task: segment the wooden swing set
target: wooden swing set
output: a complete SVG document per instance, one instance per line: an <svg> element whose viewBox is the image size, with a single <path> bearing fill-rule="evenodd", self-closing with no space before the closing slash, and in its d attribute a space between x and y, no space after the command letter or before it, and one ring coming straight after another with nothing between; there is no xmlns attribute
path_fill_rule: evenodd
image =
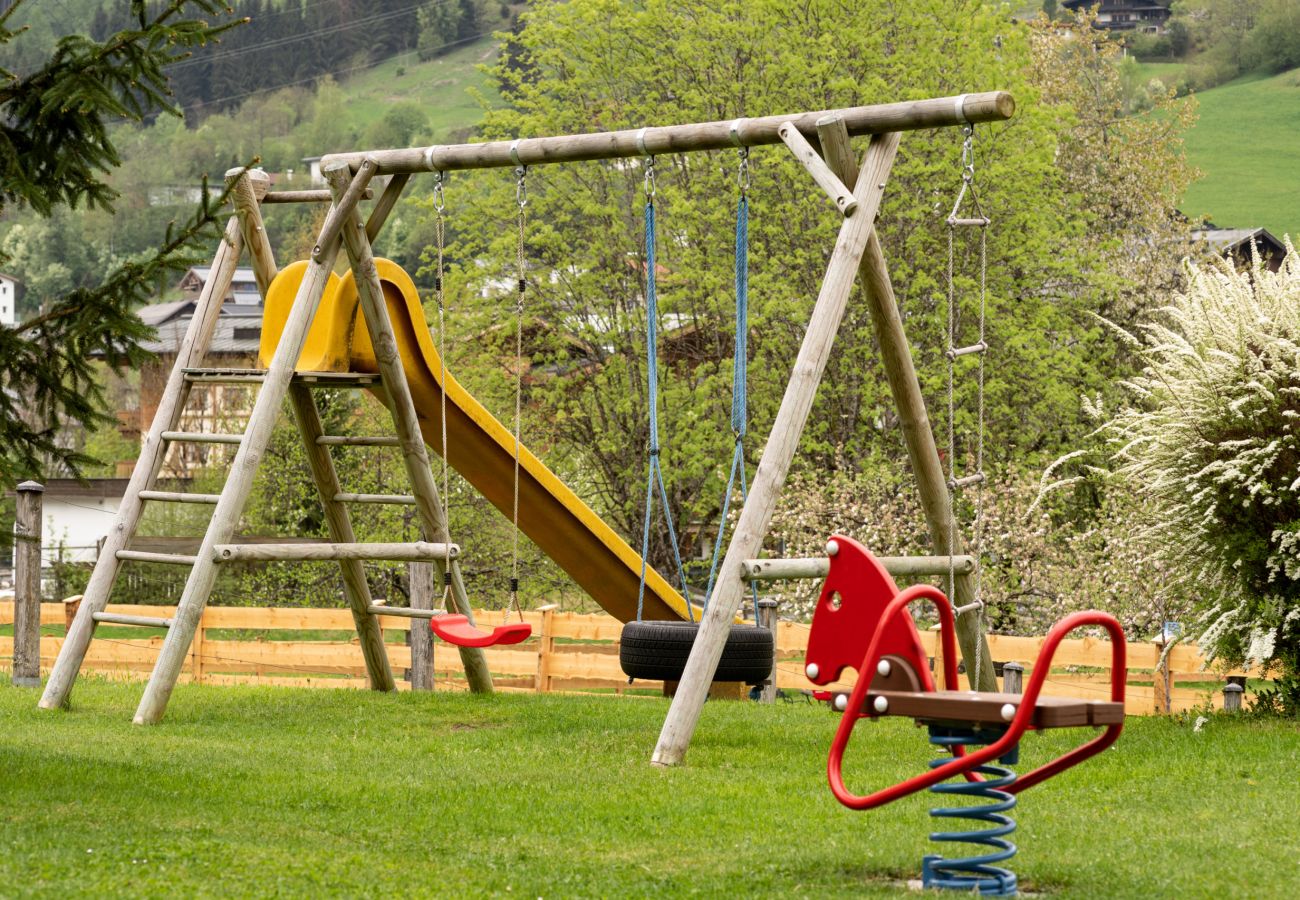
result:
<svg viewBox="0 0 1300 900"><path fill-rule="evenodd" d="M584 160L651 159L656 155L785 144L831 200L842 224L787 387L718 573L718 578L652 759L657 765L679 764L686 751L748 580L824 575L825 560L759 560L761 548L854 285L859 276L922 503L935 555L889 559L889 570L909 574L951 574L958 611L979 607L972 581L976 561L965 554L952 514L950 481L940 457L874 225L903 130L959 127L1008 120L1016 104L1004 91L831 110L609 132L329 155L320 162L330 190L269 193L265 175L240 168L227 173L235 213L229 222L115 521L41 699L42 709L65 706L97 624L116 620L105 608L122 562L187 566L191 572L134 719L144 725L161 720L221 565L235 558L337 560L372 685L378 691L395 688L377 616L402 612L373 603L362 567L362 559L432 560L461 619L448 632L460 650L471 689L491 691L490 674L474 641L494 639L474 627L463 578L390 315L390 302L371 247L414 174L511 167L521 174L536 166ZM264 299L279 272L261 214L262 203L329 202L330 209L302 275L273 355L265 370L211 369L202 363L239 256L248 254ZM292 406L328 524L330 543L291 542L253 548L234 542L235 531L285 398ZM346 507L364 496L343 493L328 448L381 441L401 451L424 540L405 544L357 543ZM332 270L344 249L376 363L374 372L315 372L297 367L323 299L338 280ZM209 502L215 508L199 549L194 556L149 553L129 548L146 502ZM221 494L179 496L154 489L169 444L200 440L238 446ZM245 432L237 435L189 434L176 430L192 386L215 381L251 384L259 390ZM313 391L322 387L363 388L381 394L393 415L396 437L382 439L324 435ZM961 614L956 631L965 658L989 657L977 615ZM366 219L358 208L377 176L389 177ZM850 143L853 136L871 136L860 161ZM992 665L979 672L980 690L993 688ZM652 617L683 613L665 601Z"/></svg>

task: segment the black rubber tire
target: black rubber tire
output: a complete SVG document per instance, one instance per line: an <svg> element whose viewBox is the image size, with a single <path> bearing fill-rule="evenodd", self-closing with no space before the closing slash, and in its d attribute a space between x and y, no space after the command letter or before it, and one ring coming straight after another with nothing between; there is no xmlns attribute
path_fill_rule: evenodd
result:
<svg viewBox="0 0 1300 900"><path fill-rule="evenodd" d="M620 640L620 663L625 674L633 678L670 681L680 680L699 627L697 623L677 621L644 621L625 623ZM732 625L714 678L714 682L743 682L749 684L761 684L771 674L774 646L771 630L754 625Z"/></svg>

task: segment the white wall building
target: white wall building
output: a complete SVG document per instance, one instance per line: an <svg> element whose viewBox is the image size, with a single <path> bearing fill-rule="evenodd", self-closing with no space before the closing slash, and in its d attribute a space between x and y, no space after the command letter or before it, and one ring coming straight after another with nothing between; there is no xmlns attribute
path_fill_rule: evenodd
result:
<svg viewBox="0 0 1300 900"><path fill-rule="evenodd" d="M18 289L21 282L12 276L0 271L0 326L7 326L11 327L16 324L17 318L16 306L17 302Z"/></svg>

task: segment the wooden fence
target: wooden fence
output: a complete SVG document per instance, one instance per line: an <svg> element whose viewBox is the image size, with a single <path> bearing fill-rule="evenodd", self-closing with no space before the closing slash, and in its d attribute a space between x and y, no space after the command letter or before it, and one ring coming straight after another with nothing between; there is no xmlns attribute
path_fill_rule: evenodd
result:
<svg viewBox="0 0 1300 900"><path fill-rule="evenodd" d="M349 611L319 609L209 607L205 610L182 680L215 684L252 683L317 687L365 688L365 668ZM617 660L621 623L609 616L552 611L523 613L535 636L526 643L484 651L499 688L507 690L625 692L630 688ZM1174 646L1160 667L1161 646L1151 643L1130 643L1127 713L1142 715L1184 711L1205 703L1222 706L1222 684L1229 673L1205 671L1204 661L1192 646ZM1106 698L1109 688L1110 643L1094 637L1061 642L1044 694ZM152 670L162 643L162 636L130 637L136 630L102 625L85 661L85 670L121 677L144 678ZM777 637L777 687L788 692L814 688L802 673L809 625L780 622ZM1033 666L1043 639L994 635L989 638L993 659ZM439 643L435 653L435 689L465 689L456 651ZM62 645L62 627L46 628L40 642L41 668L48 670ZM175 607L112 605L110 612L155 617L171 617ZM389 656L397 677L410 666L410 649L402 642L389 642ZM392 633L425 626L422 620L381 616L382 626ZM64 626L63 604L42 604L42 625ZM479 611L479 622L494 625L503 620L501 611ZM12 657L13 637L0 637L0 661ZM13 603L0 603L0 626L13 622ZM921 639L928 653L934 653L934 632L924 632ZM660 684L638 682L634 687L660 689Z"/></svg>

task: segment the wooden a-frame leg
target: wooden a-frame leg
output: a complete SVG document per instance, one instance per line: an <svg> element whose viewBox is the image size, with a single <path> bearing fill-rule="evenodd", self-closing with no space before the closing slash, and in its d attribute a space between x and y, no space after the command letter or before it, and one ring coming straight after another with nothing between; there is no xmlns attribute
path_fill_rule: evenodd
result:
<svg viewBox="0 0 1300 900"><path fill-rule="evenodd" d="M661 766L681 763L699 718L733 620L743 598L742 561L758 556L826 365L875 219L900 139L896 132L873 137L853 193L858 205L853 215L843 222L789 382L718 575L717 583L657 743L652 761Z"/></svg>
<svg viewBox="0 0 1300 900"><path fill-rule="evenodd" d="M893 399L936 556L964 553L962 537L953 526L947 482L922 394L879 237L873 229L860 265L859 278ZM975 659L987 661L979 669L978 691L998 690L990 649L980 629L981 616L974 611L958 616L956 631L969 678L976 670ZM827 164L851 188L857 179L856 165L844 120L835 117L817 124ZM957 572L954 587L954 606L964 606L975 601L971 575Z"/></svg>
<svg viewBox="0 0 1300 900"><path fill-rule="evenodd" d="M450 542L450 535L415 408L396 341L366 228L354 208L339 230L354 274L360 303L370 335L403 455L424 532L437 542ZM492 680L483 652L480 648L459 647L469 687L475 692L492 692ZM472 612L457 562L451 561L445 570L441 562L434 563L441 577L446 570L451 572L451 594L458 611L472 618ZM325 176L338 199L352 182L347 165L342 165L326 170ZM362 164L362 172L373 171L373 163L368 160Z"/></svg>
<svg viewBox="0 0 1300 900"><path fill-rule="evenodd" d="M289 396L304 444L314 481L319 494L331 540L338 543L354 543L355 537L346 505L334 498L342 490L328 449L316 442L323 432L317 405L309 387L298 383L290 385ZM357 630L371 688L380 691L396 690L396 686L378 617L370 612L372 601L362 562L358 560L339 560L345 593Z"/></svg>
<svg viewBox="0 0 1300 900"><path fill-rule="evenodd" d="M163 432L176 429L191 388L182 370L201 361L210 343L223 300L231 284L241 251L241 238L238 220L231 216L212 262L209 279L201 293L141 450L113 524L106 536L76 616L61 647L39 703L40 708L53 709L65 706L97 626L92 616L106 609L121 563L115 554L127 548L138 527L143 511L140 492L151 488L157 479L166 455L167 446L162 437Z"/></svg>
<svg viewBox="0 0 1300 900"><path fill-rule="evenodd" d="M232 540L288 390L310 326L316 314L340 247L335 224L340 217L353 212L369 175L359 178L359 188L336 202L322 231L333 230L334 237L324 242L307 267L277 347L258 394L248 424L183 591L174 619L133 720L138 724L153 724L161 719L181 671L218 573L214 547Z"/></svg>

